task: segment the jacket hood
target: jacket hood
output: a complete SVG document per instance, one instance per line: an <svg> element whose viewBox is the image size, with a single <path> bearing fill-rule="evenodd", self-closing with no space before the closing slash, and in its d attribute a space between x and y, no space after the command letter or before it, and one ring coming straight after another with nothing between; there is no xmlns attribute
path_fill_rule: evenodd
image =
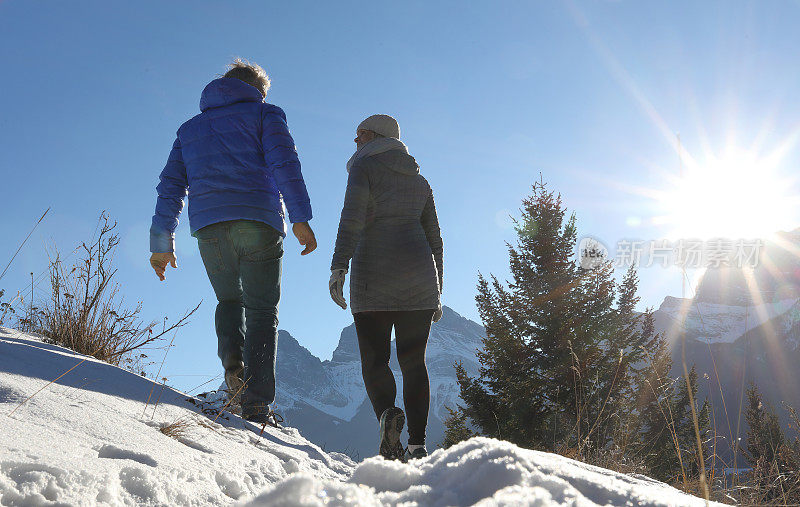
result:
<svg viewBox="0 0 800 507"><path fill-rule="evenodd" d="M200 101L200 110L205 111L211 108L221 107L240 102L262 102L263 98L259 90L252 86L236 78L219 78L210 82L203 90Z"/></svg>
<svg viewBox="0 0 800 507"><path fill-rule="evenodd" d="M385 166L386 168L402 174L415 175L420 173L419 166L414 157L403 150L395 149L374 155L368 158L377 164Z"/></svg>

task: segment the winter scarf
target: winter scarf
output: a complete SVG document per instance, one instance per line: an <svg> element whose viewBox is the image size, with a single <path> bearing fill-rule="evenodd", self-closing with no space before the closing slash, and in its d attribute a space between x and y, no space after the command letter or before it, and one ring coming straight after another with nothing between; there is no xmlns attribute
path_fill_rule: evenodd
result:
<svg viewBox="0 0 800 507"><path fill-rule="evenodd" d="M357 160L381 153L393 150L401 150L408 155L408 150L405 144L396 138L388 137L378 137L358 148L355 153L351 156L346 165L347 172L349 173L353 165Z"/></svg>

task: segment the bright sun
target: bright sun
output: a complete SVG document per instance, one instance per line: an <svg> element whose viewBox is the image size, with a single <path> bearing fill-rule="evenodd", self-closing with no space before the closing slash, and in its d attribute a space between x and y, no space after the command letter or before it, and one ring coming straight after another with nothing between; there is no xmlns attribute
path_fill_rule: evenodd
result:
<svg viewBox="0 0 800 507"><path fill-rule="evenodd" d="M720 156L708 156L706 161L699 163L690 161L683 170L683 176L672 179L670 183L671 190L659 195L658 201L663 213L657 221L668 227L670 237L709 239L714 237L739 238L767 237L783 227L795 214L795 201L788 194L792 184L777 174L775 157L759 158L755 153L730 147Z"/></svg>

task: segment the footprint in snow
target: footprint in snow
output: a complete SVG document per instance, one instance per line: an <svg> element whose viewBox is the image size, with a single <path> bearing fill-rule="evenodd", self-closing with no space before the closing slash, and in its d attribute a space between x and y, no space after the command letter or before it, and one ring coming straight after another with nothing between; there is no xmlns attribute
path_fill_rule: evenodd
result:
<svg viewBox="0 0 800 507"><path fill-rule="evenodd" d="M102 446L98 451L98 458L121 459L125 459L132 460L151 467L157 467L157 461L147 454L139 453L119 448L115 446L106 444Z"/></svg>

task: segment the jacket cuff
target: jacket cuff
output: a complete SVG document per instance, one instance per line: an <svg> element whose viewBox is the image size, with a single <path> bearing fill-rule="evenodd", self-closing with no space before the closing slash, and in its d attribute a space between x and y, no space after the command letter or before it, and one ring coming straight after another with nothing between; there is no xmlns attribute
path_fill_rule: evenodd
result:
<svg viewBox="0 0 800 507"><path fill-rule="evenodd" d="M310 202L306 202L299 205L293 205L290 209L288 205L287 208L290 223L308 222L313 218L312 213Z"/></svg>
<svg viewBox="0 0 800 507"><path fill-rule="evenodd" d="M349 270L349 261L343 262L340 260L336 258L334 258L331 265L331 271L334 271L338 269L342 269L346 272L350 271Z"/></svg>
<svg viewBox="0 0 800 507"><path fill-rule="evenodd" d="M174 233L156 229L151 226L150 233L150 249L151 253L162 253L175 252Z"/></svg>

